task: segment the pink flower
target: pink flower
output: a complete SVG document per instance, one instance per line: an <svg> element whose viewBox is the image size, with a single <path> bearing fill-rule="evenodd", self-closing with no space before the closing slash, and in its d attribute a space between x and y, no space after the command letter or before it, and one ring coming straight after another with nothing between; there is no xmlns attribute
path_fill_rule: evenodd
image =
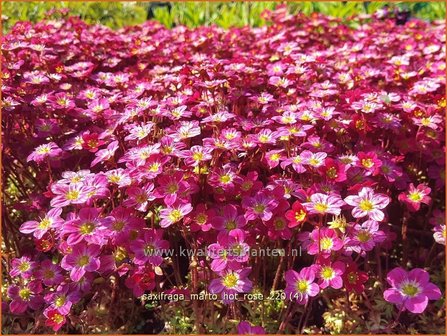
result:
<svg viewBox="0 0 447 336"><path fill-rule="evenodd" d="M310 267L303 267L299 273L293 270L289 270L285 272L286 287L285 290L286 298L290 300L296 300L298 304L307 304L309 297L314 297L319 293L320 289L318 285L314 282L315 278L315 274L314 270Z"/></svg>
<svg viewBox="0 0 447 336"><path fill-rule="evenodd" d="M432 199L428 196L432 189L424 184L420 184L415 188L412 182L409 187L408 192L404 192L399 194L398 198L401 202L405 203L409 210L413 212L418 211L420 208L421 203L428 205Z"/></svg>
<svg viewBox="0 0 447 336"><path fill-rule="evenodd" d="M343 262L339 261L331 262L329 258L326 258L321 260L319 264L316 265L315 271L317 275L320 279L318 284L322 290L327 287L331 287L335 289L339 289L343 287L343 283L342 276L345 270L346 266Z"/></svg>
<svg viewBox="0 0 447 336"><path fill-rule="evenodd" d="M379 230L379 223L373 220L368 220L361 224L356 224L353 229L352 238L350 238L348 243L349 249L359 253L363 250L364 251L371 251L377 244L382 242L386 239L386 235L383 231Z"/></svg>
<svg viewBox="0 0 447 336"><path fill-rule="evenodd" d="M439 288L435 285L429 282L429 275L424 269L416 268L408 272L401 268L397 267L390 271L387 276L387 281L391 287L383 292L385 300L391 303L396 304L399 309L406 309L413 313L422 313L426 309L429 300L437 300L441 298L442 294Z"/></svg>
<svg viewBox="0 0 447 336"><path fill-rule="evenodd" d="M330 214L339 215L341 211L341 207L346 203L337 195L327 195L320 193L316 193L310 196L311 202L303 203L303 205L307 210L309 214Z"/></svg>
<svg viewBox="0 0 447 336"><path fill-rule="evenodd" d="M137 210L143 212L147 210L149 202L153 201L155 199L155 195L153 193L154 186L151 182L141 188L136 186L132 186L127 189L126 193L129 197L122 204L128 207L132 207Z"/></svg>
<svg viewBox="0 0 447 336"><path fill-rule="evenodd" d="M63 151L59 148L57 144L53 142L49 142L51 143L44 144L37 147L35 149L27 158L27 162L31 161L35 161L37 163L41 163L44 159L49 158L53 158L59 156Z"/></svg>
<svg viewBox="0 0 447 336"><path fill-rule="evenodd" d="M8 289L8 295L11 300L9 306L12 313L17 314L21 314L25 312L28 308L35 310L39 308L43 303L43 297L39 294L43 291L42 284L37 280L33 280L27 284L19 286L11 285Z"/></svg>
<svg viewBox="0 0 447 336"><path fill-rule="evenodd" d="M50 327L56 332L66 323L66 319L65 315L61 313L58 309L51 309L53 310L46 311L44 314L47 319L45 322L45 325Z"/></svg>
<svg viewBox="0 0 447 336"><path fill-rule="evenodd" d="M247 321L241 321L238 325L237 329L238 333L239 334L248 335L252 335L257 334L262 335L266 334L265 329L259 326L253 326Z"/></svg>
<svg viewBox="0 0 447 336"><path fill-rule="evenodd" d="M385 208L389 204L390 200L388 196L381 194L375 194L373 190L369 187L365 187L356 195L352 195L345 198L345 202L350 205L354 207L352 211L353 218L361 218L367 216L371 219L379 222L384 219L384 213L380 210Z"/></svg>
<svg viewBox="0 0 447 336"><path fill-rule="evenodd" d="M247 261L249 257L249 246L245 241L245 235L243 231L239 229L234 229L228 233L223 231L218 234L217 243L211 245L207 248L209 257L214 260L211 263L211 269L215 272L221 272L229 265L237 268L238 267L237 263L243 263Z"/></svg>
<svg viewBox="0 0 447 336"><path fill-rule="evenodd" d="M160 219L161 217L160 225L162 228L166 228L182 220L184 216L191 212L193 209L190 203L183 203L177 202L161 210L160 213Z"/></svg>
<svg viewBox="0 0 447 336"><path fill-rule="evenodd" d="M101 162L101 163L106 161L110 159L114 156L114 154L119 147L119 145L118 141L113 141L108 145L106 149L102 149L97 151L95 154L96 158L91 162L90 167L92 167Z"/></svg>
<svg viewBox="0 0 447 336"><path fill-rule="evenodd" d="M144 230L143 233L142 238L132 242L130 246L132 251L135 253L134 262L138 265L145 265L147 262L155 266L159 266L163 261L162 255L169 247L169 242L162 239L164 231L160 230L151 229L149 230Z"/></svg>
<svg viewBox="0 0 447 336"><path fill-rule="evenodd" d="M221 210L218 215L213 218L212 224L214 228L221 231L222 230L231 231L231 230L243 228L247 223L246 219L240 212L240 207L236 206L232 204L229 204L224 206Z"/></svg>
<svg viewBox="0 0 447 336"><path fill-rule="evenodd" d="M251 268L243 268L239 269L227 269L219 273L219 278L211 281L209 288L210 293L215 294L221 294L222 301L226 304L228 304L235 300L238 293L246 293L250 292L253 286L252 282L247 278L249 273L251 272Z"/></svg>
<svg viewBox="0 0 447 336"><path fill-rule="evenodd" d="M28 221L22 224L20 228L20 232L27 234L31 234L32 233L35 238L40 239L50 230L55 228L59 226L63 221L63 220L60 216L62 212L62 208L54 208L49 211L45 216L38 221Z"/></svg>
<svg viewBox="0 0 447 336"><path fill-rule="evenodd" d="M14 258L11 262L11 267L12 267L9 274L13 277L17 277L19 276L24 279L27 279L31 277L36 268L37 264L36 262L32 261L31 262L31 258L27 256L24 256L20 258Z"/></svg>
<svg viewBox="0 0 447 336"><path fill-rule="evenodd" d="M98 257L100 253L100 247L97 245L88 245L84 243L73 246L71 253L63 257L61 263L61 267L70 272L70 277L72 281L77 282L88 272L93 272L99 269L100 265L100 262Z"/></svg>
<svg viewBox="0 0 447 336"><path fill-rule="evenodd" d="M262 191L257 193L254 197L245 197L242 201L242 206L246 211L244 217L249 221L254 219L259 218L264 221L267 221L271 219L273 215L273 210L278 206L278 202L275 198L270 195L273 193L269 192Z"/></svg>
<svg viewBox="0 0 447 336"><path fill-rule="evenodd" d="M43 261L42 262L39 269L36 273L36 278L41 279L43 284L47 286L59 285L64 279L64 277L61 273L62 269L58 264L52 262L52 260L47 259Z"/></svg>
<svg viewBox="0 0 447 336"><path fill-rule="evenodd" d="M307 246L307 253L311 255L322 254L329 254L333 251L339 251L343 246L343 242L338 236L335 230L323 227L324 228L316 228L308 235L310 241Z"/></svg>
<svg viewBox="0 0 447 336"><path fill-rule="evenodd" d="M50 204L52 207L61 208L73 204L82 204L87 202L90 197L89 193L95 189L93 187L85 186L80 183L72 184L68 185L56 183L51 186L51 190L56 196L52 199Z"/></svg>
<svg viewBox="0 0 447 336"><path fill-rule="evenodd" d="M100 218L100 210L95 208L82 208L79 212L79 216L65 223L62 228L62 234L67 235L67 243L74 246L82 241L84 241L90 244L94 244L102 246L106 243L108 234L107 225L112 219L111 217Z"/></svg>

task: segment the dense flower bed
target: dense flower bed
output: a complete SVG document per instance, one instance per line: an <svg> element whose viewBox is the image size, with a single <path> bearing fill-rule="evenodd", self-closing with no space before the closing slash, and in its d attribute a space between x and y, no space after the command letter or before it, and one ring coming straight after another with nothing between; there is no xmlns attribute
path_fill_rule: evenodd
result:
<svg viewBox="0 0 447 336"><path fill-rule="evenodd" d="M291 16L281 9L266 15L271 22L268 27L223 30L216 27L166 29L158 23L150 22L115 32L102 26L90 26L75 18L62 21L17 24L3 40L3 174L6 191L3 230L6 258L3 314L35 323L27 331L48 332L48 327L66 332L133 331L127 322L150 310L173 332L172 313L191 319L191 332L308 332L308 327L315 332L407 332L414 315L428 310L442 320L415 324L414 328L443 326L443 316L442 298L445 235L444 200L445 25L413 20L398 26L394 20L360 17L353 19L356 29L324 16ZM148 303L134 299L151 292L189 295L202 292L217 294L219 300ZM255 256L252 251L269 248L285 250L285 256ZM182 257L176 254L181 248L207 253ZM264 294L264 300L239 299L246 293ZM224 320L246 320L236 329ZM281 299L266 300L271 293ZM301 248L301 254L290 253Z"/></svg>

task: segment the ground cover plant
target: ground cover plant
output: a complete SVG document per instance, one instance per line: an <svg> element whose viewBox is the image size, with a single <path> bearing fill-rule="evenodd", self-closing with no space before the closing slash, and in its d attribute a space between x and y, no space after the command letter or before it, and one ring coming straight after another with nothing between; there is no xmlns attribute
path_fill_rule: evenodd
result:
<svg viewBox="0 0 447 336"><path fill-rule="evenodd" d="M400 23L389 13L356 16L349 22L319 14L289 14L285 6L261 14L269 24L260 28L178 27L170 29L155 21L114 31L102 25L90 25L75 17L37 22L18 22L2 40L3 67L2 96L2 180L5 187L2 208L3 255L2 330L6 333L361 333L444 333L445 319L445 54L445 23L412 19Z"/></svg>

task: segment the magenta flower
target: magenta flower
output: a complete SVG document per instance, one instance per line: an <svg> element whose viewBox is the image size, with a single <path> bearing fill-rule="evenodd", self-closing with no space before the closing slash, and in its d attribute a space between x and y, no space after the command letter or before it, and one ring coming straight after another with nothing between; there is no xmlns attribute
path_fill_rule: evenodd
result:
<svg viewBox="0 0 447 336"><path fill-rule="evenodd" d="M36 273L36 277L41 280L44 285L49 286L58 285L64 280L64 276L61 274L62 268L57 264L52 262L52 260L47 259L41 262L40 267Z"/></svg>
<svg viewBox="0 0 447 336"><path fill-rule="evenodd" d="M35 149L27 158L27 162L31 161L35 161L37 163L41 163L44 159L49 158L53 158L58 156L62 153L62 149L60 149L56 143L52 142L49 143L45 144L44 144L37 147Z"/></svg>
<svg viewBox="0 0 447 336"><path fill-rule="evenodd" d="M81 293L77 290L71 290L69 285L60 285L56 291L48 293L44 298L46 303L50 305L44 310L48 312L53 309L57 309L62 315L67 315L70 311L72 305L78 302L81 298Z"/></svg>
<svg viewBox="0 0 447 336"><path fill-rule="evenodd" d="M17 286L12 284L8 289L8 295L11 300L9 306L12 313L17 314L21 314L25 312L28 308L35 310L41 306L43 302L43 298L40 294L42 291L42 285L39 280L34 280L25 285Z"/></svg>
<svg viewBox="0 0 447 336"><path fill-rule="evenodd" d="M160 230L151 229L149 230L144 230L142 238L132 242L130 246L131 250L135 253L134 260L135 264L140 265L145 265L147 262L155 266L159 266L163 261L162 255L169 247L169 242L162 239L164 231Z"/></svg>
<svg viewBox="0 0 447 336"><path fill-rule="evenodd" d="M416 268L408 272L401 268L397 267L390 271L387 276L387 281L391 287L383 292L385 300L391 303L396 304L399 309L408 310L413 313L422 313L426 309L429 300L437 300L441 298L442 294L439 288L434 284L429 282L429 275L424 269Z"/></svg>
<svg viewBox="0 0 447 336"><path fill-rule="evenodd" d="M320 193L316 193L310 196L310 202L303 203L304 208L305 207L309 214L330 214L339 215L341 211L341 207L346 203L337 195L328 195Z"/></svg>
<svg viewBox="0 0 447 336"><path fill-rule="evenodd" d="M343 242L338 236L336 231L332 229L326 228L315 228L307 237L311 240L305 246L307 249L307 253L311 255L322 254L329 254L333 251L339 251L343 246Z"/></svg>
<svg viewBox="0 0 447 336"><path fill-rule="evenodd" d="M182 220L184 216L191 212L193 209L190 203L184 203L176 202L168 207L161 210L160 213L160 219L161 217L160 226L164 228L168 227Z"/></svg>
<svg viewBox="0 0 447 336"><path fill-rule="evenodd" d="M87 245L84 243L80 243L82 244L75 245L72 250L68 255L64 256L61 262L61 267L66 270L70 272L70 277L72 281L77 282L88 272L93 272L99 269L100 265L100 262L98 257L100 253L100 247L97 245Z"/></svg>
<svg viewBox="0 0 447 336"><path fill-rule="evenodd" d="M23 279L27 279L31 277L36 268L37 264L36 262L32 261L31 262L31 258L27 256L24 256L20 258L15 258L11 261L11 265L10 276L15 277L19 276L23 278Z"/></svg>
<svg viewBox="0 0 447 336"><path fill-rule="evenodd" d="M113 141L108 145L106 149L102 149L97 151L95 154L96 158L91 162L90 167L92 167L99 163L102 163L111 159L114 155L116 151L119 147L119 145L118 141Z"/></svg>
<svg viewBox="0 0 447 336"><path fill-rule="evenodd" d="M124 205L128 207L132 207L137 210L143 212L147 210L149 203L155 199L153 192L154 186L152 183L149 183L144 186L140 188L141 187L133 186L127 188L126 193L128 195L128 199L123 202L123 206Z"/></svg>
<svg viewBox="0 0 447 336"><path fill-rule="evenodd" d="M177 199L178 195L183 195L190 185L183 179L184 174L181 172L177 172L172 175L166 175L160 176L157 180L159 187L155 188L154 193L155 198L163 198L164 203L169 206L173 204Z"/></svg>
<svg viewBox="0 0 447 336"><path fill-rule="evenodd" d="M87 202L90 197L89 193L95 189L93 187L85 186L80 183L72 184L68 185L56 183L51 186L51 190L55 195L51 201L50 206L57 208L62 208L69 205L74 204L82 204Z"/></svg>
<svg viewBox="0 0 447 336"><path fill-rule="evenodd" d="M155 272L151 266L145 266L141 267L135 269L125 281L125 286L133 290L132 291L135 297L139 297L143 295L145 291L153 290L156 286L155 277Z"/></svg>
<svg viewBox="0 0 447 336"><path fill-rule="evenodd" d="M370 251L378 244L382 242L386 239L386 235L383 231L379 230L379 223L373 220L368 220L361 224L356 224L353 229L352 238L350 238L348 243L349 247L348 249L359 253L363 250L364 251Z"/></svg>
<svg viewBox="0 0 447 336"><path fill-rule="evenodd" d="M78 217L65 223L62 228L62 233L67 235L67 243L70 245L75 245L79 243L83 240L90 244L103 245L107 242L108 231L106 227L112 219L111 217L101 218L100 215L100 210L95 208L82 208L79 212Z"/></svg>
<svg viewBox="0 0 447 336"><path fill-rule="evenodd" d="M251 281L247 278L249 273L251 272L251 267L234 270L235 269L227 269L219 273L220 278L212 280L209 286L210 293L215 294L221 294L221 298L224 303L228 304L234 301L238 293L249 293L253 286Z"/></svg>
<svg viewBox="0 0 447 336"><path fill-rule="evenodd" d="M205 147L201 146L193 146L188 150L187 150L180 152L179 156L184 159L184 161L187 165L192 166L194 167L199 165L203 162L205 162L211 160L212 156L212 149L210 148Z"/></svg>
<svg viewBox="0 0 447 336"><path fill-rule="evenodd" d="M320 289L318 285L314 282L315 278L315 274L314 270L310 267L303 267L299 273L293 270L289 270L285 272L285 276L286 286L285 290L286 298L290 300L296 300L298 304L307 304L309 297L314 297L319 293Z"/></svg>
<svg viewBox="0 0 447 336"><path fill-rule="evenodd" d="M390 200L388 196L381 194L375 194L373 190L369 187L365 187L356 195L352 195L345 198L345 202L350 205L354 207L352 211L353 218L361 218L367 216L371 219L379 222L384 219L384 213L380 210L385 208L389 204Z"/></svg>
<svg viewBox="0 0 447 336"><path fill-rule="evenodd" d="M253 335L255 334L264 335L266 334L265 329L259 326L253 326L247 321L241 321L238 325L237 329L238 333L238 334L247 335Z"/></svg>
<svg viewBox="0 0 447 336"><path fill-rule="evenodd" d="M331 262L329 258L322 259L322 260L315 268L315 272L320 279L318 284L322 290L327 287L331 287L335 289L339 289L343 287L343 281L342 276L345 270L346 266L343 262L339 261Z"/></svg>
<svg viewBox="0 0 447 336"><path fill-rule="evenodd" d="M254 197L245 197L242 201L242 206L246 211L244 215L248 221L257 219L258 218L264 221L267 221L271 219L273 215L273 210L278 206L278 202L275 198L270 195L273 193L269 192L262 191L257 193Z"/></svg>
<svg viewBox="0 0 447 336"><path fill-rule="evenodd" d="M227 204L219 211L217 216L213 217L212 225L215 229L220 231L223 230L230 231L234 229L239 229L244 227L247 223L246 219L240 212L240 208L232 204Z"/></svg>
<svg viewBox="0 0 447 336"><path fill-rule="evenodd" d="M54 208L49 211L45 216L38 221L28 221L22 224L20 228L20 232L27 234L31 234L32 233L35 238L40 239L50 230L55 228L59 226L63 221L63 220L60 216L62 212L62 208Z"/></svg>
<svg viewBox="0 0 447 336"><path fill-rule="evenodd" d="M413 183L411 183L408 189L408 192L404 192L399 195L398 198L401 202L405 203L409 210L413 212L420 210L420 205L423 203L427 205L430 203L431 199L428 195L429 195L432 189L423 184L420 184L415 188Z"/></svg>
<svg viewBox="0 0 447 336"><path fill-rule="evenodd" d="M249 246L245 241L245 232L239 229L234 229L229 232L221 231L217 238L217 243L212 244L207 248L209 257L213 259L211 263L211 269L215 272L221 272L230 265L235 268L238 267L237 263L243 263L249 260Z"/></svg>

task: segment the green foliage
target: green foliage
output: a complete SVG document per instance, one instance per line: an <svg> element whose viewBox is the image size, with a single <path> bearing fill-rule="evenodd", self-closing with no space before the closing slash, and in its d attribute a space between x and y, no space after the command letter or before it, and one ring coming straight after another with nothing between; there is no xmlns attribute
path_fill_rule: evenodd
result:
<svg viewBox="0 0 447 336"><path fill-rule="evenodd" d="M75 2L67 1L45 2L40 1L22 2L2 1L2 10L3 32L7 31L18 21L26 21L37 22L46 18L47 12L53 9L70 8L70 15L78 16L88 23L93 24L100 23L115 29L144 22L146 18L146 11L145 7L136 5L136 3L118 2ZM58 18L58 15L54 15L50 18Z"/></svg>
<svg viewBox="0 0 447 336"><path fill-rule="evenodd" d="M114 29L142 23L146 20L148 7L152 4L148 2L74 2L68 1L42 2L20 2L2 1L2 8L3 32L8 31L15 22L27 20L34 22L44 19L47 12L52 9L69 8L71 15L79 16L88 23L101 23ZM258 27L265 24L265 20L260 15L265 10L273 10L279 3L270 1L268 2L172 2L172 7L170 11L165 7L155 7L153 11L156 20L168 27L183 25L190 27L215 24L224 28L248 26ZM395 3L385 2L286 2L290 12L295 13L301 12L307 15L318 12L336 17L345 18L358 14L365 13L370 14L386 5L410 10L413 16L428 20L444 19L446 15L446 9L445 2L399 2Z"/></svg>

